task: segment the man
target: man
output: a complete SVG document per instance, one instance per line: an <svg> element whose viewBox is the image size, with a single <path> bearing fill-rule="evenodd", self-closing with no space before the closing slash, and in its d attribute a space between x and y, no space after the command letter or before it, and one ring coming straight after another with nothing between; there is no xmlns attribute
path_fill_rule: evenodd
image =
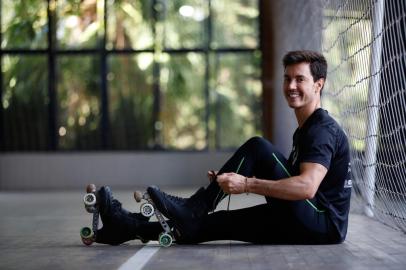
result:
<svg viewBox="0 0 406 270"><path fill-rule="evenodd" d="M267 140L257 137L252 138L242 145L217 173L209 174L213 180L206 188L200 189L188 199L176 197L165 193L153 186L147 190L157 207L169 220L169 224L173 227L177 243L197 243L215 240L237 240L256 243L325 244L340 243L346 238L351 191L351 181L349 177L349 147L345 133L321 106L320 100L327 73L327 62L321 54L311 51L291 51L284 56L283 63L285 69L283 89L288 106L294 110L298 125L293 137L293 148L288 160ZM159 223L146 221L122 209L120 203L113 198L109 189L104 187L99 192L102 199L101 215L104 226L97 234L97 242L112 244L117 244L136 238L145 240L156 239L162 230ZM212 213L219 202L229 194L241 193L253 193L265 196L268 203L247 208L229 211L219 211Z"/></svg>

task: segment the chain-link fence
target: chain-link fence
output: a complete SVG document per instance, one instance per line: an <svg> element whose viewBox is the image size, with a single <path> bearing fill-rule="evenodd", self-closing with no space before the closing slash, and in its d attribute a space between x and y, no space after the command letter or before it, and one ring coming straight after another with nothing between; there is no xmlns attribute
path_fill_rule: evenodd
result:
<svg viewBox="0 0 406 270"><path fill-rule="evenodd" d="M402 0L376 0L360 1L334 0L332 1L323 1L324 17L322 28L322 50L329 63L329 69L326 89L323 99L323 105L342 125L348 134L351 146L353 176L355 193L365 207L366 214L375 217L386 224L406 232L406 77L406 2Z"/></svg>

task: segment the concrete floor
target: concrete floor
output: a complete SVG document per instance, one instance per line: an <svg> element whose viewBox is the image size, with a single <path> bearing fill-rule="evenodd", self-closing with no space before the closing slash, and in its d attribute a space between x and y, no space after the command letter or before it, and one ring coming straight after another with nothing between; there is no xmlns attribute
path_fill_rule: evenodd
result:
<svg viewBox="0 0 406 270"><path fill-rule="evenodd" d="M140 241L133 241L120 246L94 245L87 247L82 244L78 233L82 226L90 225L91 216L84 211L82 200L84 192L76 191L67 192L28 192L20 193L0 192L0 269L117 269L144 246ZM406 235L359 214L352 213L350 217L349 234L346 242L340 245L326 245L322 246L302 245L297 246L287 245L254 245L238 242L223 241L187 246L175 245L169 248L160 248L142 269L234 269L344 269L406 269ZM241 195L232 197L231 209L253 205L263 201L262 197ZM133 201L131 192L115 192L115 197L122 201L126 208L138 211L139 206ZM179 195L190 195L192 190L177 190L173 192ZM225 200L220 207L224 209L227 205Z"/></svg>

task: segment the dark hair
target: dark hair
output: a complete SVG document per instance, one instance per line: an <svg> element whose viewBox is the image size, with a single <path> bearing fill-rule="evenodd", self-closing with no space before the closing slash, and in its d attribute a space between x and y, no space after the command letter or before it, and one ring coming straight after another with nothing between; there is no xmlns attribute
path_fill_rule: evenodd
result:
<svg viewBox="0 0 406 270"><path fill-rule="evenodd" d="M305 62L310 64L310 71L314 81L315 82L321 78L326 79L327 75L327 62L324 56L320 53L314 51L306 50L301 50L299 51L291 51L286 54L283 58L283 63L285 70L287 66L291 65Z"/></svg>

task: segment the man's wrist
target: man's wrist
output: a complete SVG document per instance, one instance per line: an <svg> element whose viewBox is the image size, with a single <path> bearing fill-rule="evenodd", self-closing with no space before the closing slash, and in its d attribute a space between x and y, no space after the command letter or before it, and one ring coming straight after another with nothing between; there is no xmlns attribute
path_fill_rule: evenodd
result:
<svg viewBox="0 0 406 270"><path fill-rule="evenodd" d="M249 178L247 177L245 177L245 192L248 196L249 192L250 194L249 189Z"/></svg>

